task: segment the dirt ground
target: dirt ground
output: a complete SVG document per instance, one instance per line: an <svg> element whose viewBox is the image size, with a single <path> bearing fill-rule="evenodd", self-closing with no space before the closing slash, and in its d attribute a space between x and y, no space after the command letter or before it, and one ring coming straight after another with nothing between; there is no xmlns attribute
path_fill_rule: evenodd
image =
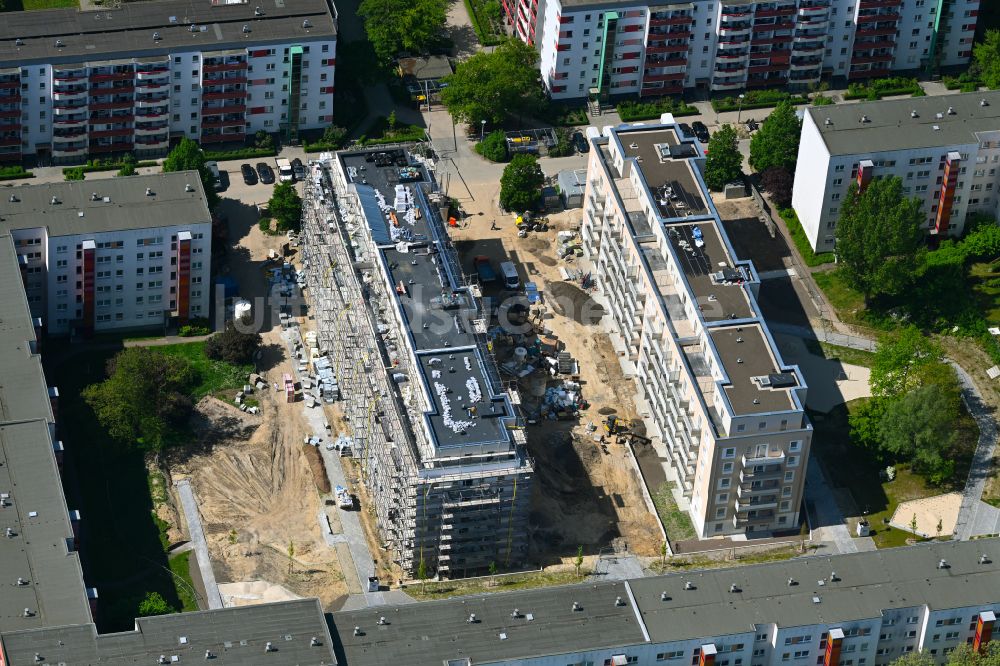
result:
<svg viewBox="0 0 1000 666"><path fill-rule="evenodd" d="M627 420L635 419L633 383L624 379L613 347L598 323L603 311L585 290L560 278L559 268L576 269L575 263L556 258L557 231L578 228L580 209L548 215L549 230L518 238L512 218L487 205L480 216L475 202L462 202L471 215L461 228L450 230L463 268L471 273L474 256L487 255L495 267L502 261L513 260L521 272L522 283L532 280L538 285L547 314L534 322L537 332L548 331L561 342L577 362L583 397L590 404L577 421L542 421L527 428L528 447L536 467L532 514L533 554L542 565L574 556L579 545L591 554L609 546L614 538L624 538L630 551L643 555L656 555L660 548L660 530L645 503L628 447L608 442L606 453L595 439L604 433L603 422L608 413ZM493 348L499 364L513 357L513 347L500 344ZM531 382L521 381L520 390L525 407L532 407ZM499 230L489 228L495 219Z"/></svg>
<svg viewBox="0 0 1000 666"><path fill-rule="evenodd" d="M308 433L299 403L288 404L270 389L255 394L262 413L253 417L223 402L207 397L196 406L196 430L202 438L188 453L176 455L166 462L172 478L189 477L198 497L213 564L219 582L267 581L303 596L318 596L325 608L338 607L348 592L335 551L325 544L318 521L322 501L301 444ZM227 255L228 273L239 281L241 296L251 298L266 293L262 262L279 239L267 238L259 231L245 206L230 199L222 204L230 218L230 246L239 246ZM261 358L256 365L269 380L292 371L278 327L265 320Z"/></svg>

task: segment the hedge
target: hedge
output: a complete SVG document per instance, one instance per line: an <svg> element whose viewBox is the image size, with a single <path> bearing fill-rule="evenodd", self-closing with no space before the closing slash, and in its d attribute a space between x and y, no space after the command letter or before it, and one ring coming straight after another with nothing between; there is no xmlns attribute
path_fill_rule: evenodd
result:
<svg viewBox="0 0 1000 666"><path fill-rule="evenodd" d="M803 228L800 223L794 210L790 208L778 210L780 216L785 222L793 241L807 266L813 267L835 262L835 256L833 252L815 253L812 248Z"/></svg>
<svg viewBox="0 0 1000 666"><path fill-rule="evenodd" d="M223 161L243 159L251 159L255 158L276 156L278 152L276 148L265 149L257 148L245 148L229 151L204 151L205 160L218 161Z"/></svg>
<svg viewBox="0 0 1000 666"><path fill-rule="evenodd" d="M809 102L808 95L796 95L780 90L753 90L745 93L742 103L738 97L727 97L712 99L712 107L717 113L732 111L776 107L780 102L787 101L795 105L805 104Z"/></svg>
<svg viewBox="0 0 1000 666"><path fill-rule="evenodd" d="M25 170L21 165L5 167L0 168L0 181L19 179L33 178L34 174L32 172Z"/></svg>
<svg viewBox="0 0 1000 666"><path fill-rule="evenodd" d="M960 90L960 92L973 92L977 91L979 87L984 85L980 79L969 76L968 72L964 72L959 77L943 76L942 81L943 85L949 90Z"/></svg>
<svg viewBox="0 0 1000 666"><path fill-rule="evenodd" d="M853 83L848 86L848 90L843 96L845 100L861 99L878 100L886 96L909 94L913 96L921 96L925 95L916 78L894 77L874 79L866 83Z"/></svg>
<svg viewBox="0 0 1000 666"><path fill-rule="evenodd" d="M69 171L80 169L85 173L109 171L116 171L122 168L124 163L120 161L114 163L102 162L98 160L94 160L83 165L62 168L63 175L66 176ZM158 161L140 161L134 163L135 168L150 167L158 166Z"/></svg>
<svg viewBox="0 0 1000 666"><path fill-rule="evenodd" d="M664 113L672 113L675 117L679 117L699 114L698 109L685 103L684 101L668 97L648 101L636 101L628 100L617 104L617 110L622 120L627 122L651 119L657 119Z"/></svg>

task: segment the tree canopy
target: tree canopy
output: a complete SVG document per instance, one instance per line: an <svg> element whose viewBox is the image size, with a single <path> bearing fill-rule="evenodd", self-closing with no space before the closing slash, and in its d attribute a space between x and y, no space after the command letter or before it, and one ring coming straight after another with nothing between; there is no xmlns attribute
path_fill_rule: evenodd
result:
<svg viewBox="0 0 1000 666"><path fill-rule="evenodd" d="M870 380L873 395L882 398L896 398L911 390L924 384L924 373L931 364L940 363L941 353L940 346L914 326L907 326L891 334L887 334L880 339L872 362Z"/></svg>
<svg viewBox="0 0 1000 666"><path fill-rule="evenodd" d="M209 208L214 208L218 203L219 199L215 189L215 181L213 176L206 166L206 160L203 152L197 143L186 137L181 139L180 143L167 155L162 164L163 173L188 170L198 171L206 194Z"/></svg>
<svg viewBox="0 0 1000 666"><path fill-rule="evenodd" d="M783 100L763 122L760 128L751 138L749 164L755 171L762 172L773 167L782 167L790 173L794 173L798 152L801 124L791 103Z"/></svg>
<svg viewBox="0 0 1000 666"><path fill-rule="evenodd" d="M302 201L294 187L290 182L282 182L275 185L272 196L268 203L268 213L275 219L277 231L298 230L301 226L302 206Z"/></svg>
<svg viewBox="0 0 1000 666"><path fill-rule="evenodd" d="M501 177L500 204L506 210L519 212L534 209L541 197L541 189L544 182L544 176L535 156L522 153L514 156L505 168Z"/></svg>
<svg viewBox="0 0 1000 666"><path fill-rule="evenodd" d="M147 450L160 450L172 442L186 423L192 404L190 393L197 382L197 373L187 359L167 355L150 348L136 347L124 349L108 362L106 381L88 386L82 395L112 439L125 446L134 446Z"/></svg>
<svg viewBox="0 0 1000 666"><path fill-rule="evenodd" d="M206 341L204 349L205 354L208 358L216 360L223 360L235 365L242 365L250 362L261 344L261 336L255 332L241 332L232 321L226 323L224 330L213 335Z"/></svg>
<svg viewBox="0 0 1000 666"><path fill-rule="evenodd" d="M879 424L882 448L895 459L912 462L914 471L924 476L933 484L941 484L953 477L956 462L947 454L953 449L956 437L953 427L959 408L956 396L948 396L945 389L936 383L916 388L887 406Z"/></svg>
<svg viewBox="0 0 1000 666"><path fill-rule="evenodd" d="M947 654L947 661L944 666L1000 666L1000 640L992 640L985 645L981 652L972 649L971 645L961 642L954 650ZM919 652L914 651L903 655L892 662L889 666L934 666L938 663L934 656L930 655L927 651Z"/></svg>
<svg viewBox="0 0 1000 666"><path fill-rule="evenodd" d="M794 177L786 168L779 166L770 166L761 173L761 187L770 194L773 201L778 207L787 208L791 203L794 181Z"/></svg>
<svg viewBox="0 0 1000 666"><path fill-rule="evenodd" d="M708 154L706 159L704 175L707 185L713 190L721 190L726 184L739 178L742 173L742 164L743 158L738 146L738 138L734 127L726 123L711 136L708 146Z"/></svg>
<svg viewBox="0 0 1000 666"><path fill-rule="evenodd" d="M860 195L856 184L852 184L842 205L836 232L836 250L841 268L850 283L868 299L880 295L898 295L911 284L924 237L924 217L919 199L904 197L900 177L874 178Z"/></svg>
<svg viewBox="0 0 1000 666"><path fill-rule="evenodd" d="M148 592L140 603L138 609L138 616L143 617L171 614L177 611L157 592Z"/></svg>
<svg viewBox="0 0 1000 666"><path fill-rule="evenodd" d="M518 40L508 40L499 45L492 53L482 52L477 53L458 65L454 74L444 78L448 85L441 92L441 101L455 120L476 127L484 120L492 124L499 124L506 116L535 111L544 103L537 65L538 54L534 48Z"/></svg>
<svg viewBox="0 0 1000 666"><path fill-rule="evenodd" d="M382 61L387 62L402 52L425 53L438 38L446 23L448 2L444 0L362 0L356 13L363 18L367 36L376 54Z"/></svg>
<svg viewBox="0 0 1000 666"><path fill-rule="evenodd" d="M987 31L982 41L974 46L973 53L975 63L979 71L979 75L985 85L992 89L1000 88L1000 30L992 29Z"/></svg>

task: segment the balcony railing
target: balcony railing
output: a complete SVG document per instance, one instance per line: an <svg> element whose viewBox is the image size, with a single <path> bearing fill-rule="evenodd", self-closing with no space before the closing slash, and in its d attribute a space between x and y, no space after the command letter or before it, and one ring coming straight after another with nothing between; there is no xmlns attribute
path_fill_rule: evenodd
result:
<svg viewBox="0 0 1000 666"><path fill-rule="evenodd" d="M785 454L782 450L778 452L770 452L759 455L742 455L742 464L744 468L758 465L779 464L784 463L785 459Z"/></svg>
<svg viewBox="0 0 1000 666"><path fill-rule="evenodd" d="M241 141L245 140L245 133L228 133L226 134L202 134L200 141L203 143L215 143L231 141Z"/></svg>
<svg viewBox="0 0 1000 666"><path fill-rule="evenodd" d="M122 80L130 80L134 78L134 72L130 71L121 71L123 72L99 73L91 74L89 78L90 82L93 83Z"/></svg>
<svg viewBox="0 0 1000 666"><path fill-rule="evenodd" d="M242 104L235 105L215 106L202 105L202 117L213 115L220 115L232 113L244 113L246 110L246 106Z"/></svg>
<svg viewBox="0 0 1000 666"><path fill-rule="evenodd" d="M89 146L89 152L94 153L104 153L129 151L133 149L133 142L131 140L127 141L104 144L91 143Z"/></svg>
<svg viewBox="0 0 1000 666"><path fill-rule="evenodd" d="M202 70L207 73L216 72L243 70L247 69L248 65L246 61L240 61L240 62L205 64Z"/></svg>

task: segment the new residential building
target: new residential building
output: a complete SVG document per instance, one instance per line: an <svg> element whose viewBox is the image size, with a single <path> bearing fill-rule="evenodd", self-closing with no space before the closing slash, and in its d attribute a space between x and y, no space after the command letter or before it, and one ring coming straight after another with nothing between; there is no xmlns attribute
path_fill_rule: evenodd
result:
<svg viewBox="0 0 1000 666"><path fill-rule="evenodd" d="M604 320L627 376L633 377L638 393L638 409L659 456L666 460L700 537L740 534L755 536L798 529L812 430L804 411L806 385L799 368L784 363L755 301L760 282L751 262L736 257L699 170L705 161L697 141L684 136L668 114L660 124L606 128L602 136L588 128L591 144L581 233L583 248L608 314Z"/></svg>
<svg viewBox="0 0 1000 666"><path fill-rule="evenodd" d="M786 0L697 0L693 2L653 5L620 0L605 3L592 0L505 0L507 15L516 35L540 50L542 78L551 98L606 98L611 95L661 96L695 88L714 92L785 86L801 89L832 76L854 81L898 72L966 64L970 58L980 0Z"/></svg>
<svg viewBox="0 0 1000 666"><path fill-rule="evenodd" d="M907 653L920 651L941 665L959 644L981 650L991 639L1000 606L1000 540L940 543L846 555L806 557L773 564L698 571L612 582L603 582L333 613L337 654L342 666L381 666L391 664L471 666L886 666Z"/></svg>
<svg viewBox="0 0 1000 666"><path fill-rule="evenodd" d="M300 129L325 127L332 119L337 18L332 0L287 0L259 3L236 3L177 0L157 0L143 3L120 3L91 12L74 9L11 13L0 27L0 161L19 161L24 154L59 162L80 161L88 156L129 151L141 156L162 154L177 137L189 137L204 144L242 140L259 129L294 137Z"/></svg>
<svg viewBox="0 0 1000 666"><path fill-rule="evenodd" d="M181 322L209 315L210 292L211 218L202 184L196 171L13 187L0 201L0 226L11 236L17 253L27 299L33 316L41 319L48 335L160 326L173 319Z"/></svg>
<svg viewBox="0 0 1000 666"><path fill-rule="evenodd" d="M874 178L896 176L903 180L903 193L922 200L928 235L960 236L969 215L980 213L996 216L1000 205L1000 92L993 91L807 108L805 112L795 176L792 203L813 248L819 252L834 250L839 214L852 182L863 188Z"/></svg>
<svg viewBox="0 0 1000 666"><path fill-rule="evenodd" d="M490 314L484 310L477 289L467 284L440 214L447 201L427 167L402 149L339 153L323 160L307 183L304 240L312 308L316 316L320 350L329 353L344 397L344 410L352 425L353 445L379 526L379 537L401 567L412 575L422 570L448 577L485 573L492 563L507 569L525 562L534 467L526 451L517 395L503 384L486 338Z"/></svg>

